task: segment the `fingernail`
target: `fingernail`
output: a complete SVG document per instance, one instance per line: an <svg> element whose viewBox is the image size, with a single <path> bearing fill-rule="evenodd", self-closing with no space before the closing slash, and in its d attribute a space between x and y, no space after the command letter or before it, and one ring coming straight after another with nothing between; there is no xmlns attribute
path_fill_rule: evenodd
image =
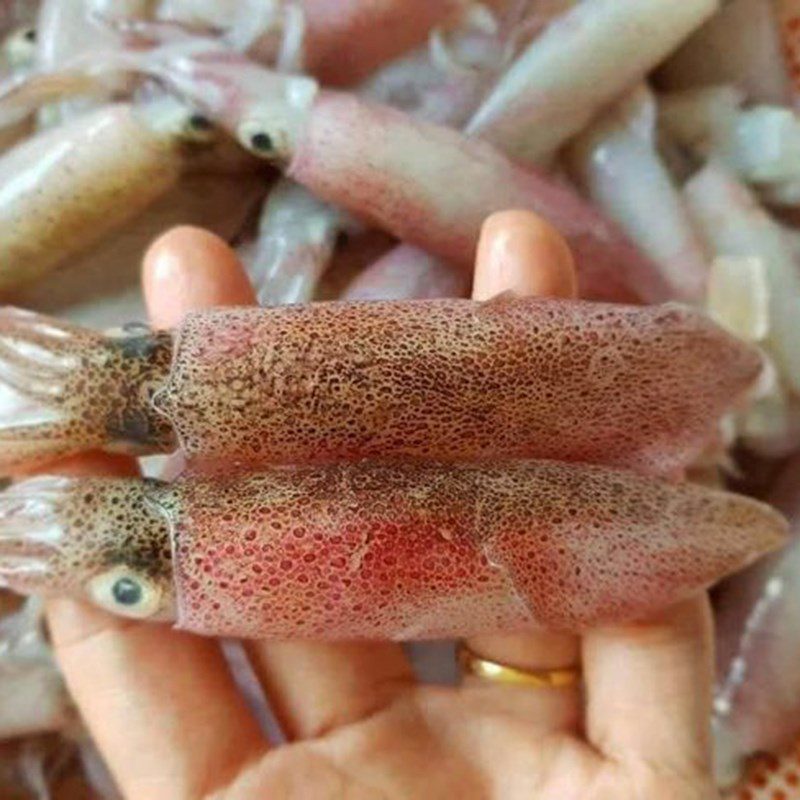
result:
<svg viewBox="0 0 800 800"><path fill-rule="evenodd" d="M573 258L567 243L554 227L537 215L528 211L512 210L495 213L484 222L479 242L473 294L474 299L485 300L501 292L511 290L521 295L569 298L577 296L577 282Z"/></svg>

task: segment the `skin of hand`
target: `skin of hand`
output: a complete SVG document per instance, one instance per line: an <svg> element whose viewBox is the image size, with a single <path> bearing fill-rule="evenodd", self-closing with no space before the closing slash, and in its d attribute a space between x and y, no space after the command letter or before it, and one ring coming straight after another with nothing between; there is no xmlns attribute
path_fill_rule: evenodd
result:
<svg viewBox="0 0 800 800"><path fill-rule="evenodd" d="M458 688L417 684L401 646L391 643L250 642L247 650L260 681L289 742L275 748L265 738L235 686L216 642L158 625L124 620L70 600L51 599L47 613L56 655L78 706L125 797L131 800L334 800L411 800L444 798L526 800L706 800L717 796L711 778L710 712L712 675L710 614L705 597L669 609L646 623L592 631L581 638L543 633L510 637L483 636L468 643L480 655L523 668L548 669L583 664L584 686L558 689L514 687L467 678ZM190 308L254 303L253 293L233 252L218 238L199 230L181 228L168 232L151 247L144 262L144 288L153 325L174 326ZM527 294L570 296L576 292L571 253L557 231L528 212L503 212L486 221L477 258L474 295L481 300L508 289ZM48 470L74 474L133 474L136 466L130 459L96 455L73 459Z"/></svg>

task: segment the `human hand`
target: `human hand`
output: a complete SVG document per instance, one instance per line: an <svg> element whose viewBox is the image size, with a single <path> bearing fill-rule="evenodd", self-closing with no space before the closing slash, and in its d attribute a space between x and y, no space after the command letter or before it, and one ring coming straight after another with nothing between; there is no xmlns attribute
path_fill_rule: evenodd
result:
<svg viewBox="0 0 800 800"><path fill-rule="evenodd" d="M647 623L590 632L582 639L545 633L510 637L480 637L467 644L479 656L526 670L542 671L583 666L584 687L542 688L509 685L468 676L458 688L417 684L401 646L389 643L251 642L247 651L290 744L271 747L239 693L216 642L160 626L121 619L70 600L51 601L48 613L55 651L75 700L124 794L132 800L377 798L490 798L538 800L702 800L716 796L710 774L711 621L705 598L671 608ZM173 326L191 308L255 302L245 276L233 253L211 234L179 228L160 239L146 256L144 282L151 319L155 326ZM476 267L475 297L482 300L508 288L522 293L567 296L575 292L571 256L558 234L532 215L515 212L496 216L487 222ZM135 469L129 459L95 456L65 461L63 471L125 475Z"/></svg>

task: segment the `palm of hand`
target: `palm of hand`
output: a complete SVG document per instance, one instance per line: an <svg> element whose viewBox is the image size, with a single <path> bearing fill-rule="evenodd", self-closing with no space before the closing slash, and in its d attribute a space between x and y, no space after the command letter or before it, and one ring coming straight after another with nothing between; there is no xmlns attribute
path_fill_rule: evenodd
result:
<svg viewBox="0 0 800 800"><path fill-rule="evenodd" d="M411 686L404 689L386 706L357 721L317 732L314 737L274 750L244 769L228 786L213 795L214 800L253 800L266 797L365 800L405 800L409 798L502 798L506 800L662 800L704 800L717 796L703 764L670 767L664 763L649 763L633 754L606 755L567 728L573 727L572 714L562 708L559 719L552 716L558 701L549 710L541 707L548 702L525 689L497 686L470 685L458 688ZM532 714L544 711L549 723L538 723Z"/></svg>
<svg viewBox="0 0 800 800"><path fill-rule="evenodd" d="M68 600L50 603L48 614L55 650L74 698L124 794L130 800L324 800L343 797L352 800L462 800L703 800L717 796L711 780L709 728L712 673L709 608L704 597L677 606L642 625L587 632L580 644L572 637L539 633L513 639L522 669L561 669L582 662L585 698L576 688L537 689L468 680L458 688L423 686L414 681L409 663L397 645L251 642L248 655L291 743L271 750L238 690L216 643L157 625L130 623ZM148 253L144 283L152 320L157 326L174 326L190 308L251 303L255 300L241 265L223 242L197 231L179 230L165 236ZM524 247L512 248L513 226L507 219L485 242L476 272L475 295L479 299L510 288L523 293L569 295L574 289L569 252L549 226L526 219L520 233ZM132 462L107 457L78 459L61 469L84 474L131 474ZM509 642L485 641L480 649L500 661Z"/></svg>

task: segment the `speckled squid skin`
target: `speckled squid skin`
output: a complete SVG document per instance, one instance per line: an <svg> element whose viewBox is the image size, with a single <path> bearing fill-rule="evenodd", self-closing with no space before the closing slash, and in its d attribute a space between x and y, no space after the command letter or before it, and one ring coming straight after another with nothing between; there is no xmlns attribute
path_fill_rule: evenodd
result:
<svg viewBox="0 0 800 800"><path fill-rule="evenodd" d="M289 469L218 480L183 480L174 485L171 509L178 626L197 633L249 637L376 638L404 639L467 635L483 631L508 631L542 627L569 630L635 618L694 592L781 542L786 526L779 514L752 500L687 485L675 485L603 468L550 462L524 462L478 465L405 464L387 465L368 463Z"/></svg>
<svg viewBox="0 0 800 800"><path fill-rule="evenodd" d="M112 335L102 333L49 317L9 307L0 308L0 466L6 473L32 467L61 456L95 448L132 453L160 452L174 447L174 437L168 421L152 411L151 396L166 378L172 354L172 339L169 333L154 333L143 326L130 326Z"/></svg>
<svg viewBox="0 0 800 800"><path fill-rule="evenodd" d="M740 783L722 795L723 800L800 800L800 740L789 751L778 757L768 754L759 755L750 762Z"/></svg>
<svg viewBox="0 0 800 800"><path fill-rule="evenodd" d="M645 308L523 298L506 295L485 303L455 300L412 302L334 303L260 309L220 309L189 315L176 337L176 351L168 383L155 397L156 406L171 420L185 453L197 463L301 464L370 457L451 460L528 457L624 466L651 473L670 473L692 461L713 434L719 415L745 391L761 370L759 355L696 312L675 306Z"/></svg>
<svg viewBox="0 0 800 800"><path fill-rule="evenodd" d="M669 475L689 464L713 436L719 416L740 398L760 372L760 355L694 311L676 306L632 307L504 296L485 303L454 300L415 302L327 303L288 307L211 310L190 315L174 335L134 327L110 336L13 308L0 309L0 469L16 472L52 458L93 448L132 453L168 452L178 441L195 467L317 463L366 458L417 458L448 461L522 457L598 463Z"/></svg>
<svg viewBox="0 0 800 800"><path fill-rule="evenodd" d="M89 580L108 571L122 567L160 587L165 593L165 607L171 607L172 589L172 557L168 522L161 507L152 503L151 496L158 493L161 486L157 481L108 478L75 478L40 476L23 481L0 493L0 585L6 585L18 592L68 595L86 599Z"/></svg>

